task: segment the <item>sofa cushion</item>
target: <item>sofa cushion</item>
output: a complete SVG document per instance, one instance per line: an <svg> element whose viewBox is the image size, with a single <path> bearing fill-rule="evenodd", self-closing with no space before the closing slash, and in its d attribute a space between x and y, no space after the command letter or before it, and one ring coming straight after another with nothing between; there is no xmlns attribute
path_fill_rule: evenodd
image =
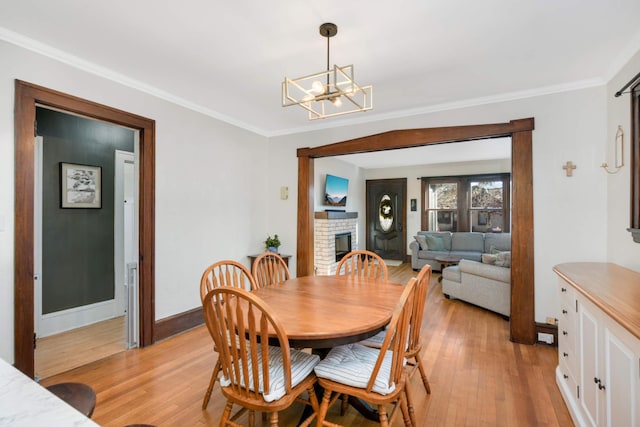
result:
<svg viewBox="0 0 640 427"><path fill-rule="evenodd" d="M484 251L484 237L483 233L473 232L456 232L452 234L451 251L457 251L478 252L480 253Z"/></svg>
<svg viewBox="0 0 640 427"><path fill-rule="evenodd" d="M495 264L497 255L485 253L486 254L482 254L481 261L482 263L487 264L493 265Z"/></svg>
<svg viewBox="0 0 640 427"><path fill-rule="evenodd" d="M490 279L507 283L510 283L511 273L510 268L501 267L467 260L461 260L459 264L460 270L462 274L470 274L483 277Z"/></svg>
<svg viewBox="0 0 640 427"><path fill-rule="evenodd" d="M426 236L420 234L415 236L414 237L418 243L421 250L427 250L428 248L427 239L426 241Z"/></svg>
<svg viewBox="0 0 640 427"><path fill-rule="evenodd" d="M444 251L447 251L451 250L451 246L452 234L451 232L446 232L426 231L419 231L416 235L433 236L441 238L444 244Z"/></svg>
<svg viewBox="0 0 640 427"><path fill-rule="evenodd" d="M511 265L511 252L509 251L503 251L505 252L501 252L496 255L495 265L497 266L504 267L510 267Z"/></svg>
<svg viewBox="0 0 640 427"><path fill-rule="evenodd" d="M467 259L477 261L481 261L481 252L465 251L453 251L453 250L449 252L449 255L458 257L461 259Z"/></svg>
<svg viewBox="0 0 640 427"><path fill-rule="evenodd" d="M445 268L442 273L442 278L448 280L457 282L461 282L461 275L459 266L451 266L446 268Z"/></svg>
<svg viewBox="0 0 640 427"><path fill-rule="evenodd" d="M486 233L484 237L484 253L491 253L491 246L497 250L502 251L511 251L511 233Z"/></svg>
<svg viewBox="0 0 640 427"><path fill-rule="evenodd" d="M436 257L445 255L449 255L449 251L443 251L421 250L418 252L418 256L420 259L431 260L435 260Z"/></svg>
<svg viewBox="0 0 640 427"><path fill-rule="evenodd" d="M434 251L444 251L445 247L444 242L442 238L437 236L427 235L426 238L428 249Z"/></svg>

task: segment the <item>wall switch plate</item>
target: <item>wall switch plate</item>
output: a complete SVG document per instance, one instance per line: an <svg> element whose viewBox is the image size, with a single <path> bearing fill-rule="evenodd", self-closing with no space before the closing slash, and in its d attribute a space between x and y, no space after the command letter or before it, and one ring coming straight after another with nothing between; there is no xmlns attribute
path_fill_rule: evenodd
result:
<svg viewBox="0 0 640 427"><path fill-rule="evenodd" d="M554 337L553 334L543 333L538 333L538 341L544 342L551 345L554 341Z"/></svg>
<svg viewBox="0 0 640 427"><path fill-rule="evenodd" d="M288 198L288 187L286 186L282 186L280 189L280 196L281 200L287 200Z"/></svg>

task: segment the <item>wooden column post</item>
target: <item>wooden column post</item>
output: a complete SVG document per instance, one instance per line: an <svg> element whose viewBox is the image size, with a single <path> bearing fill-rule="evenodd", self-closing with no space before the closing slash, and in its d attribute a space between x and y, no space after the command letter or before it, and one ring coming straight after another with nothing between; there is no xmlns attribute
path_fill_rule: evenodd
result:
<svg viewBox="0 0 640 427"><path fill-rule="evenodd" d="M297 254L296 275L300 277L314 274L314 225L313 221L314 213L314 159L300 154L302 149L298 151L298 217L297 240Z"/></svg>
<svg viewBox="0 0 640 427"><path fill-rule="evenodd" d="M512 133L512 178L513 184L512 193L513 197L512 226L511 305L510 339L515 342L533 345L536 341L534 291L534 244L533 199L532 130Z"/></svg>

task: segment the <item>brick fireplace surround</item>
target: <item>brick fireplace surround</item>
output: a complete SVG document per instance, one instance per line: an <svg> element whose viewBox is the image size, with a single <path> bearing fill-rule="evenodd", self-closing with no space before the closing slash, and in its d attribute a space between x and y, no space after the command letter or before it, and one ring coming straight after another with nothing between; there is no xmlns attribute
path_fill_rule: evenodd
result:
<svg viewBox="0 0 640 427"><path fill-rule="evenodd" d="M315 274L320 275L331 275L335 274L337 263L335 259L336 255L335 250L335 234L351 232L351 240L352 250L358 249L357 220L358 212L345 212L323 211L314 213L314 258Z"/></svg>

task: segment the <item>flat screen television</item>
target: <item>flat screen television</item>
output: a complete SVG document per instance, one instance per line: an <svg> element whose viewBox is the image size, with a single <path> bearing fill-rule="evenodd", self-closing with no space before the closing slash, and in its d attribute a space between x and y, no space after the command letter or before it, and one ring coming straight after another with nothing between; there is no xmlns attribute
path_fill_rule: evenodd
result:
<svg viewBox="0 0 640 427"><path fill-rule="evenodd" d="M328 174L327 173L325 181L325 205L332 206L340 206L342 207L346 206L347 200L348 179Z"/></svg>

